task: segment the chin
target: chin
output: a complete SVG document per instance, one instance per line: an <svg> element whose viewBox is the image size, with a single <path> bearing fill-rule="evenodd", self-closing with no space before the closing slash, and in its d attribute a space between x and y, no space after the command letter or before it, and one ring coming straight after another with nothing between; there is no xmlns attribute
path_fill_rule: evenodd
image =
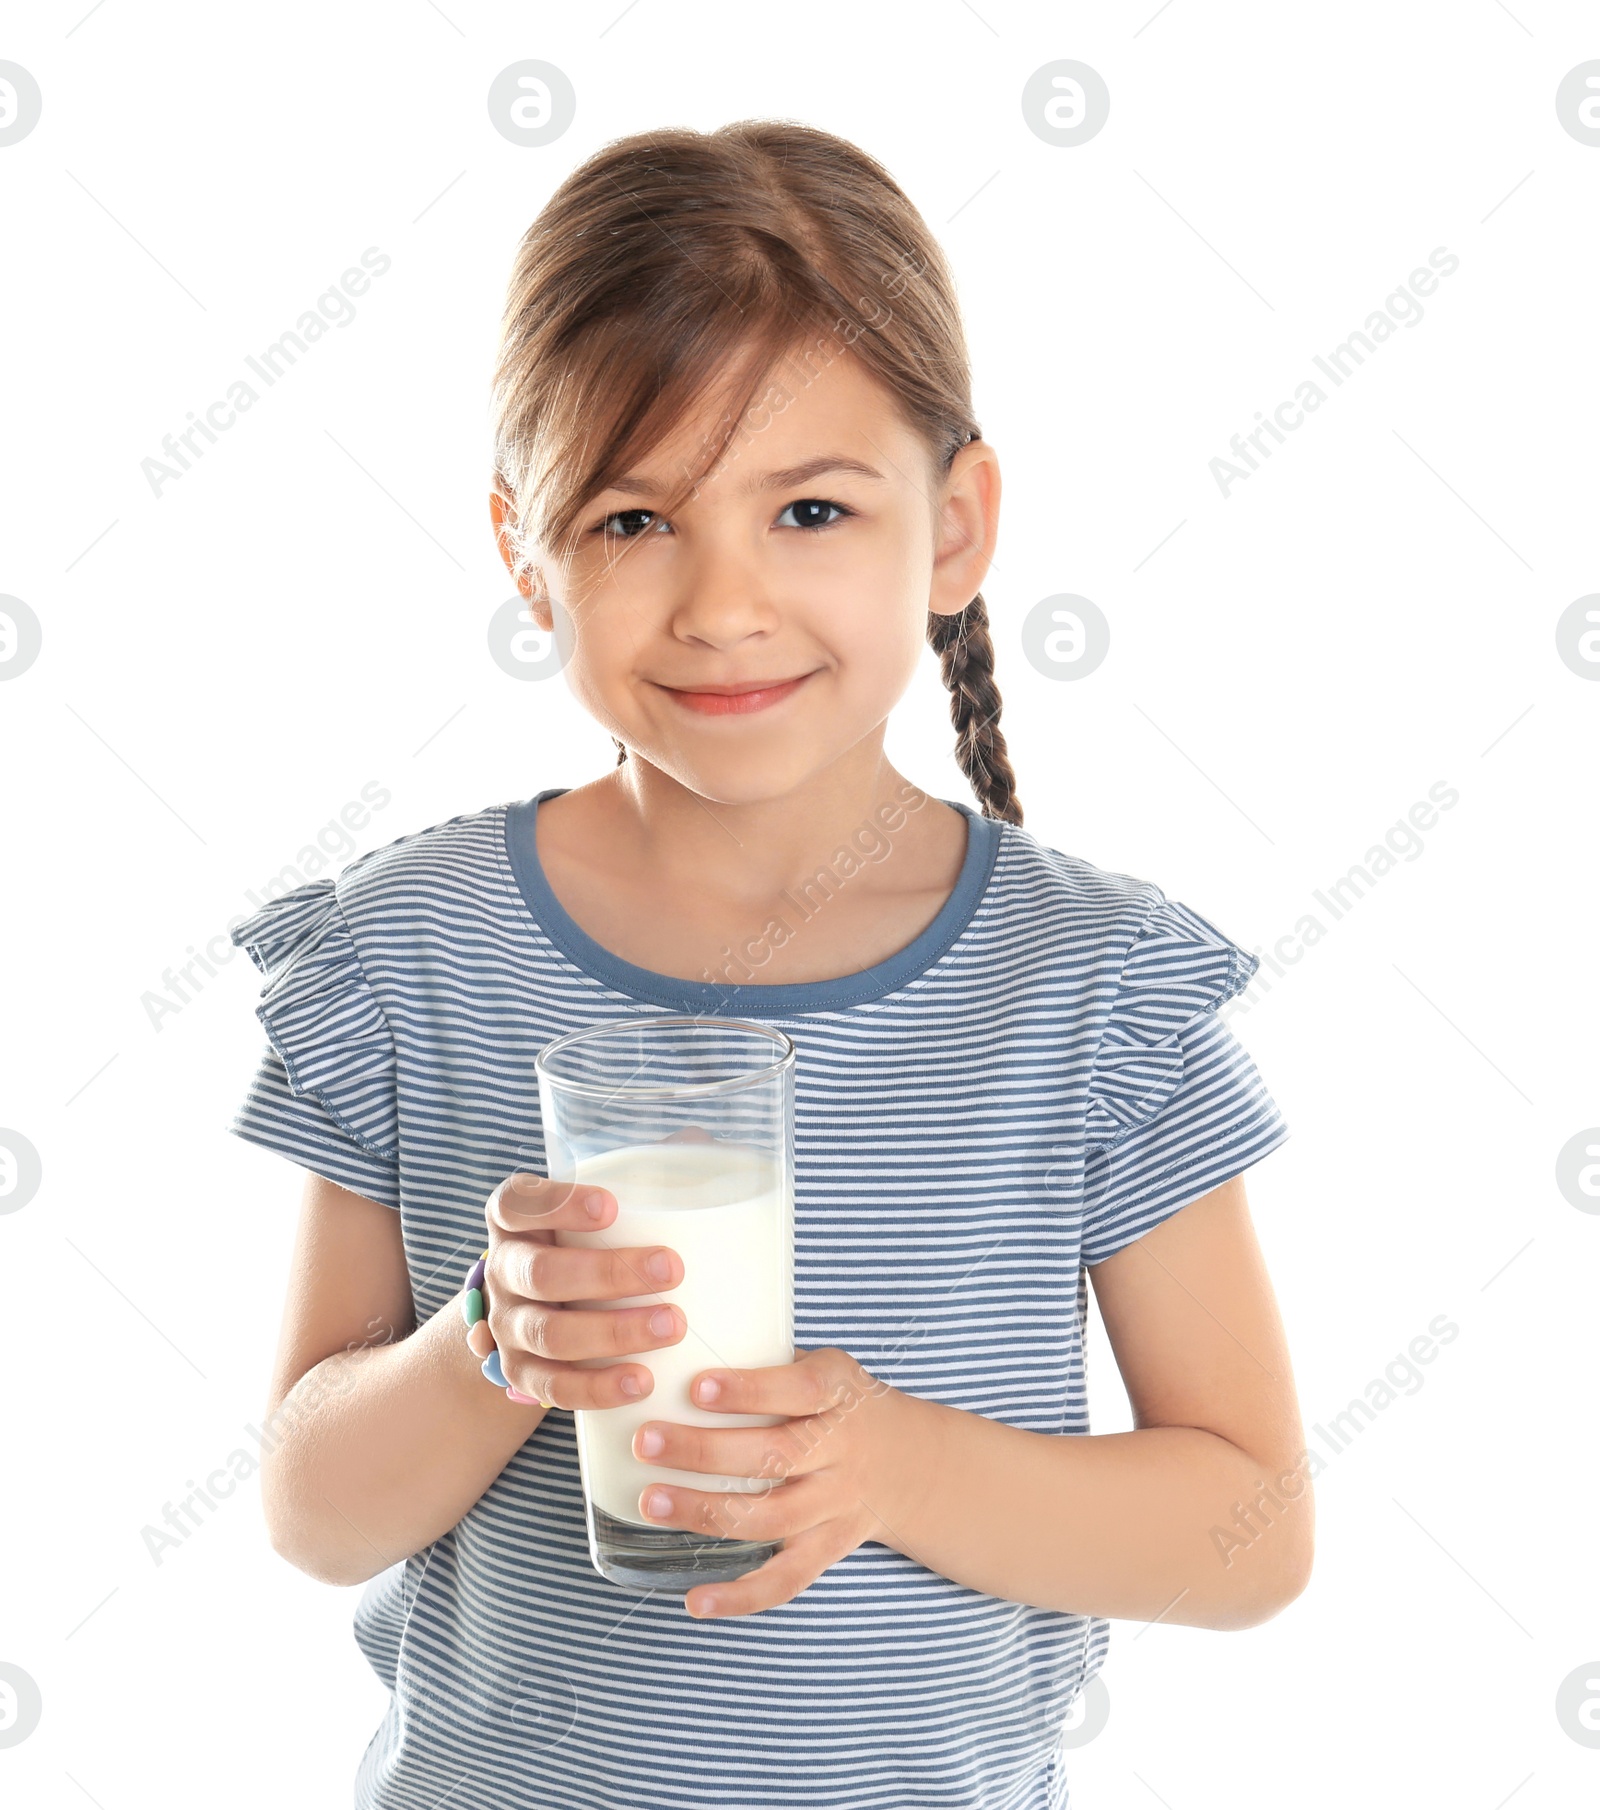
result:
<svg viewBox="0 0 1600 1810"><path fill-rule="evenodd" d="M708 802L732 806L760 804L792 794L827 763L815 747L733 750L707 758L705 751L675 750L658 755L642 748L641 757Z"/></svg>

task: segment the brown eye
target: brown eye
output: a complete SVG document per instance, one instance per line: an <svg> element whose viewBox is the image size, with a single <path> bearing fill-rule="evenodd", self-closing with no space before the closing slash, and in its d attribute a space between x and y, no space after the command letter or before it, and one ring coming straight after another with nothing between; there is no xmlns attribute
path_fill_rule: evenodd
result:
<svg viewBox="0 0 1600 1810"><path fill-rule="evenodd" d="M652 518L655 512L640 508L611 512L592 531L604 537L629 539L637 538L639 533L643 532L648 524L637 518ZM611 523L634 523L634 527L625 527L615 534L611 533Z"/></svg>
<svg viewBox="0 0 1600 1810"><path fill-rule="evenodd" d="M836 526L837 522L854 513L844 506L824 499L812 498L796 500L783 511L778 519L782 523L783 517L795 512L802 518L790 524L796 527L815 530ZM811 511L836 511L834 519L819 520Z"/></svg>

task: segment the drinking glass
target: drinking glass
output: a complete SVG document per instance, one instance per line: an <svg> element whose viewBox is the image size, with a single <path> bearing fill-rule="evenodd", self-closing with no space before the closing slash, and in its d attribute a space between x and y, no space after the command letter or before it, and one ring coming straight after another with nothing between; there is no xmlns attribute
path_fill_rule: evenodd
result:
<svg viewBox="0 0 1600 1810"><path fill-rule="evenodd" d="M536 1057L548 1176L555 1180L604 1187L618 1200L616 1219L602 1230L557 1229L558 1244L598 1248L669 1246L681 1255L684 1279L674 1288L641 1287L627 1297L571 1303L578 1308L611 1309L674 1301L688 1321L680 1342L636 1354L655 1376L649 1396L606 1409L574 1411L591 1558L599 1575L624 1588L676 1592L745 1575L779 1551L782 1542L744 1538L737 1504L717 1534L650 1525L638 1510L643 1489L656 1482L737 1495L761 1495L780 1480L685 1471L634 1457L633 1434L647 1419L722 1428L780 1424L783 1415L723 1413L691 1403L687 1385L701 1370L762 1368L793 1363L794 1044L781 1030L733 1018L647 1015L596 1024L553 1040ZM579 1367L600 1369L620 1360L619 1356L577 1360Z"/></svg>

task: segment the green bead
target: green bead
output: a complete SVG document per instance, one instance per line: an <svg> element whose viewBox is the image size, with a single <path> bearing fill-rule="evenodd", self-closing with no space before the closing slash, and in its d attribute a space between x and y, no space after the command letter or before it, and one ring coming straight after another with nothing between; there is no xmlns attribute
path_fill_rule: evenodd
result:
<svg viewBox="0 0 1600 1810"><path fill-rule="evenodd" d="M463 1300L463 1314L466 1325L470 1327L486 1317L483 1294L478 1288L467 1290Z"/></svg>

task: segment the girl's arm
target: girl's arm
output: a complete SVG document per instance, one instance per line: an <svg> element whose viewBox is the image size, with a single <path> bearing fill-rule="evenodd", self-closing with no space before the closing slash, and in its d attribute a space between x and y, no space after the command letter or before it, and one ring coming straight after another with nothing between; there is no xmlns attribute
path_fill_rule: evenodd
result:
<svg viewBox="0 0 1600 1810"><path fill-rule="evenodd" d="M435 1540L462 1520L543 1418L543 1408L518 1405L487 1381L469 1347L457 1294L417 1329L398 1212L319 1177L308 1174L270 1397L261 1482L264 1515L274 1550L319 1581L358 1584ZM462 1255L462 1274L478 1251Z"/></svg>
<svg viewBox="0 0 1600 1810"><path fill-rule="evenodd" d="M925 1488L884 1542L961 1585L1010 1600L1084 1614L1227 1629L1252 1626L1275 1615L1305 1587L1313 1554L1313 1505L1300 1418L1281 1321L1248 1211L1243 1181L1236 1176L1088 1272L1134 1412L1136 1431L1102 1435L1043 1435L924 1399L919 1403L933 1460Z"/></svg>

